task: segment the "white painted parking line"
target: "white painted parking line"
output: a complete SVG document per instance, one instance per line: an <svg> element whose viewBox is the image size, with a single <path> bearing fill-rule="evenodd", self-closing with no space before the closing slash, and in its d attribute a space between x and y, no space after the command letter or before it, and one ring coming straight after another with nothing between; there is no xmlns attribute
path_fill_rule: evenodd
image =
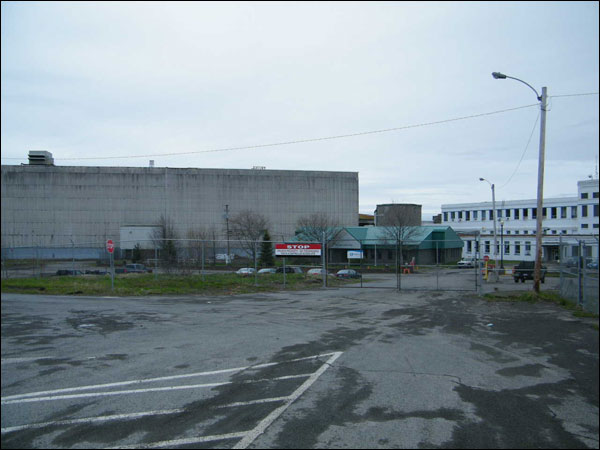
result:
<svg viewBox="0 0 600 450"><path fill-rule="evenodd" d="M285 404L278 408L277 408L264 419L239 442L232 448L236 449L245 449L261 434L298 398L331 366L331 364L341 356L342 352L336 352L328 360L297 389L292 394Z"/></svg>
<svg viewBox="0 0 600 450"><path fill-rule="evenodd" d="M158 410L124 414L118 414L102 416L57 421L43 422L10 427L1 428L1 433L4 434L17 431L32 429L36 429L54 426L60 426L77 425L91 423L96 423L119 420L128 420L151 416L168 415L185 413L186 409L169 409L167 410ZM217 405L213 407L216 409L220 409L269 403L280 402L288 400L290 396L277 397L253 400L242 402L236 402L224 405Z"/></svg>
<svg viewBox="0 0 600 450"><path fill-rule="evenodd" d="M244 437L248 432L239 432L237 433L232 433L220 435L206 436L182 439L140 444L112 447L107 447L107 449L138 449L161 448L170 448L181 445L187 445L231 439L238 439Z"/></svg>
<svg viewBox="0 0 600 450"><path fill-rule="evenodd" d="M211 383L191 385L168 386L166 387L141 389L101 392L97 392L54 396L27 398L23 398L11 400L2 400L1 405L38 402L45 401L51 401L82 398L111 396L133 394L143 394L151 392L172 391L194 389L209 388L233 384L235 382L222 382L218 383ZM250 380L243 383L256 383L270 381L279 381L297 378L306 378L311 376L311 374L299 374L268 379Z"/></svg>
<svg viewBox="0 0 600 450"><path fill-rule="evenodd" d="M165 381L169 381L187 378L225 374L228 373L235 373L251 369L260 369L275 366L281 364L290 363L320 358L333 355L331 353L327 353L280 362L268 363L261 364L214 371L201 372L186 374L154 378L133 380L119 382L91 385L60 389L20 394L2 397L1 402L3 405L7 401L18 399L33 397L51 396L53 394L82 391L86 390L110 388L115 387L146 383L151 383Z"/></svg>
<svg viewBox="0 0 600 450"><path fill-rule="evenodd" d="M211 387L232 384L234 382L211 383L196 385L173 386L156 388L117 391L82 393L69 395L47 396L39 396L47 393L70 392L91 389L101 387L110 387L119 386L141 382L151 382L168 380L194 376L203 376L207 374L238 372L245 369L258 369L286 363L315 359L325 356L330 356L314 373L283 376L269 379L248 380L241 382L246 384L262 382L286 380L300 378L308 379L289 396L266 398L233 403L213 407L218 408L228 408L273 402L285 402L257 424L253 430L218 435L202 436L180 439L120 446L108 448L156 448L198 444L223 440L236 439L241 439L233 448L245 449L259 436L295 401L314 384L321 375L341 356L342 352L334 352L275 363L271 363L219 371L203 372L172 377L164 377L149 379L80 387L24 394L4 398L1 404L12 404L95 396L117 395L183 389L194 389L202 387ZM41 428L53 426L78 425L82 424L134 419L142 417L186 413L185 409L169 409L125 414L121 414L47 422L8 427L2 428L2 434L36 428Z"/></svg>

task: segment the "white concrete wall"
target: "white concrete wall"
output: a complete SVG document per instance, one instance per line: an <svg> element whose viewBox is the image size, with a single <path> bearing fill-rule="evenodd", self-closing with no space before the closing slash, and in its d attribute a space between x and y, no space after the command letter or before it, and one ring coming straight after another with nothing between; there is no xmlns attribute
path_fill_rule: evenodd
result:
<svg viewBox="0 0 600 450"><path fill-rule="evenodd" d="M117 242L120 235L120 227L133 224L149 226L157 224L159 217L164 215L172 220L179 235L183 238L189 229L214 226L225 239L224 207L228 203L230 218L246 208L269 218L272 239L293 237L298 217L315 212L328 214L342 226L356 226L358 222L358 172L348 172L205 169L33 166L17 166L2 166L2 247L42 245L70 246L72 238L77 245L103 245L109 237Z"/></svg>

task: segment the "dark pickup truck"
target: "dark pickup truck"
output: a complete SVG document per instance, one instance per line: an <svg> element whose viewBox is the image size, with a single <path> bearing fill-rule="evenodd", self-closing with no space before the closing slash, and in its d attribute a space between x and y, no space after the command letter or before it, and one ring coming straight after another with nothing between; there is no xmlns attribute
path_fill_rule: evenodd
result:
<svg viewBox="0 0 600 450"><path fill-rule="evenodd" d="M521 282L525 282L525 280L534 280L535 261L521 261L518 265L514 266L513 271L513 277L516 284L520 280ZM544 283L547 270L548 269L544 266L541 267L540 276L541 282Z"/></svg>

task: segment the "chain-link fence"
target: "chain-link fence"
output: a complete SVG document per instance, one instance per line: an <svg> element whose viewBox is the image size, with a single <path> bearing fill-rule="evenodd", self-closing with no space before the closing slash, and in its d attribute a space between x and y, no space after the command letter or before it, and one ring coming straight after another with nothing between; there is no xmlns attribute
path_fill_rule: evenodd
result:
<svg viewBox="0 0 600 450"><path fill-rule="evenodd" d="M263 241L180 239L139 242L115 241L112 265L111 254L107 251L105 242L92 244L72 242L71 246L2 248L2 278L43 277L66 275L83 275L92 276L113 275L117 277L151 274L156 278L164 276L197 277L204 281L224 277L232 284L241 283L284 288L301 282L303 286L325 287L384 288L405 290L479 291L521 288L530 288L515 276L513 262L502 263L479 259L478 254L470 259L461 260L463 242L459 240L430 240L415 242L408 240L372 240L340 239L321 242L323 250L319 256L276 256L275 247L284 241ZM560 248L561 262L550 263L545 267L546 289L560 289L561 294L591 312L598 313L598 242L580 242L576 246L564 244Z"/></svg>
<svg viewBox="0 0 600 450"><path fill-rule="evenodd" d="M560 292L562 296L575 302L584 309L595 314L599 314L599 294L598 241L587 241L579 240L576 245L568 244L561 244L560 249Z"/></svg>
<svg viewBox="0 0 600 450"><path fill-rule="evenodd" d="M319 256L276 256L275 247L283 241L202 240L198 239L166 239L160 240L127 242L114 240L113 266L105 242L92 245L73 242L70 247L23 247L2 249L2 277L45 277L65 275L103 275L128 276L134 274L152 273L155 277L167 275L207 277L219 275L232 275L232 280L253 279L255 285L279 283L283 287L300 278L314 285L374 288L437 290L477 290L479 273L474 264L463 269L456 264L461 255L462 241L434 241L420 242L384 240L362 241L340 239L317 243L324 249ZM294 242L299 245L308 242Z"/></svg>

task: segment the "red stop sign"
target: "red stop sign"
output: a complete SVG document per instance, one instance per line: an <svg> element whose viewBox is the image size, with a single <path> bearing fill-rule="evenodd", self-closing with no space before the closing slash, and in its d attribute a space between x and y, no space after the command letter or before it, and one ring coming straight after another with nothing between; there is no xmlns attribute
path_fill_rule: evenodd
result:
<svg viewBox="0 0 600 450"><path fill-rule="evenodd" d="M489 256L485 255L487 256L484 256L484 261L489 261L490 257L489 259Z"/></svg>
<svg viewBox="0 0 600 450"><path fill-rule="evenodd" d="M110 239L108 240L107 241L106 246L107 250L109 253L113 253L114 249L114 244L112 240Z"/></svg>

